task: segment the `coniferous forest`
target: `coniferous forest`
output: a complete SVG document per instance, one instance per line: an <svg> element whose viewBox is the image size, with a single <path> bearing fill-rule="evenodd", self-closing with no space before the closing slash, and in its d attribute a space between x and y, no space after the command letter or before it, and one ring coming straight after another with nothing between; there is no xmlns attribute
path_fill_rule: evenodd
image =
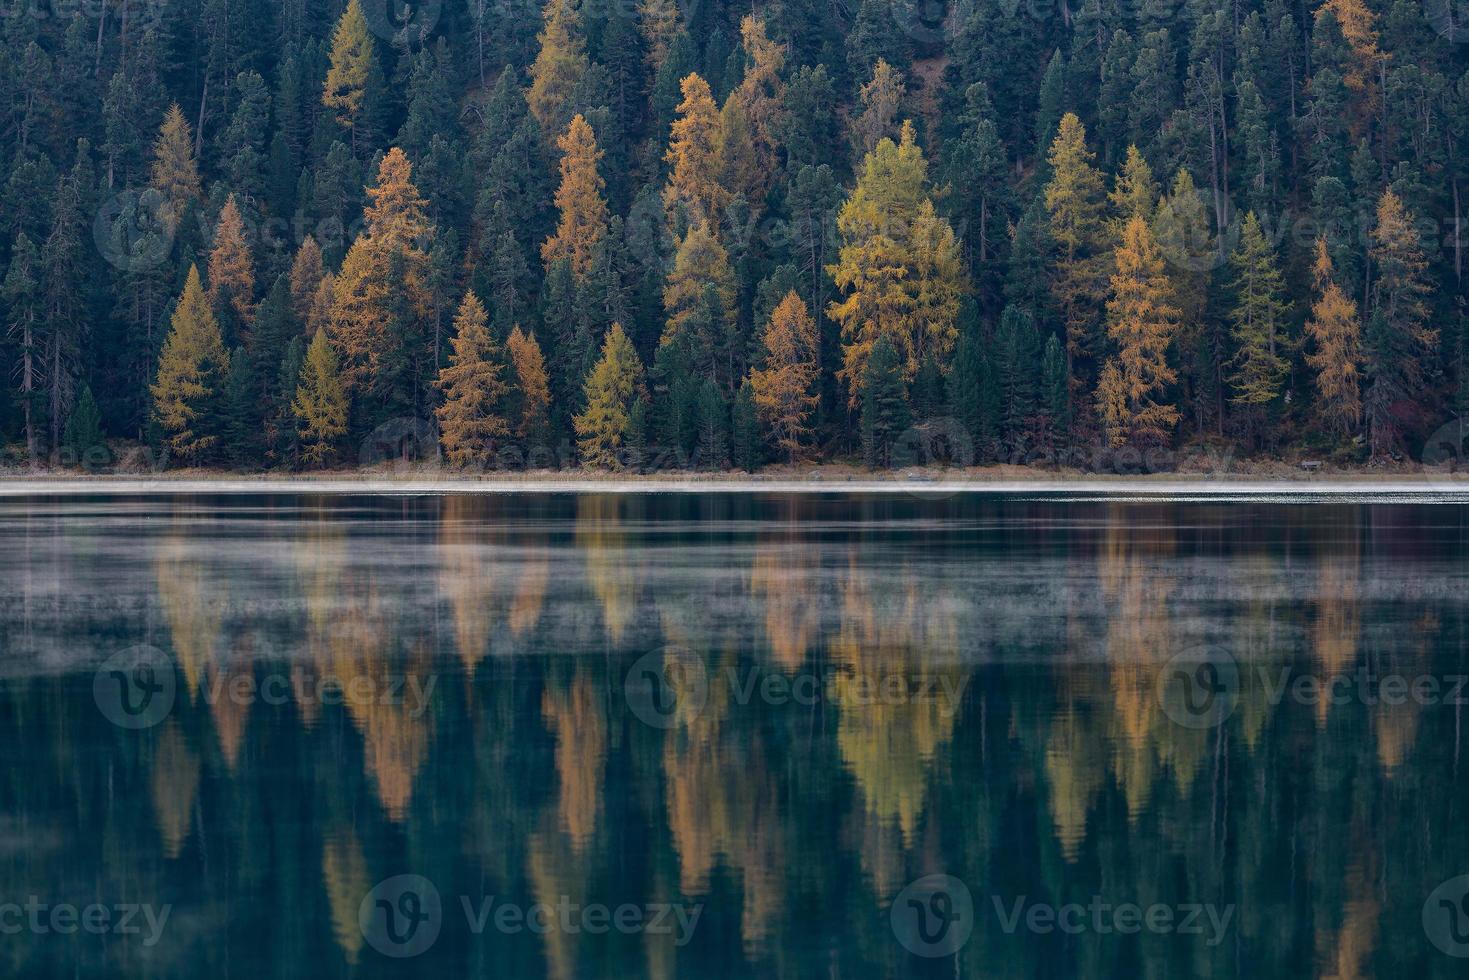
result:
<svg viewBox="0 0 1469 980"><path fill-rule="evenodd" d="M1469 189L1469 12L1459 0L835 0L580 0L535 2L350 0L7 0L0 51L0 255L6 467L108 467L141 453L161 465L282 470L353 466L428 445L465 470L535 466L756 468L774 462L1071 462L1099 468L1110 455L1228 444L1243 455L1373 466L1417 459L1430 435L1469 410L1469 324L1462 223Z"/></svg>

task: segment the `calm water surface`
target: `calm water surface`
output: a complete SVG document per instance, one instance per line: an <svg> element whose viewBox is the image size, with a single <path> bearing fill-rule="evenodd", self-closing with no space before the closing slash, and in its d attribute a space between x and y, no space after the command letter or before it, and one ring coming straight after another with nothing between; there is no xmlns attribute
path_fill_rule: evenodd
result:
<svg viewBox="0 0 1469 980"><path fill-rule="evenodd" d="M1468 941L1469 835L1462 676L1469 672L1469 508L1455 505L1116 503L962 496L946 499L713 495L135 498L0 500L0 974L26 977L725 976L1465 976Z"/></svg>

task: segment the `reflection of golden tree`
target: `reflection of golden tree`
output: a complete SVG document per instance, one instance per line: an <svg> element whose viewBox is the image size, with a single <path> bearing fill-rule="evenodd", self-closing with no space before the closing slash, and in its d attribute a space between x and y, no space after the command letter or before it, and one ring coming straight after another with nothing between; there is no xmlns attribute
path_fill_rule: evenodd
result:
<svg viewBox="0 0 1469 980"><path fill-rule="evenodd" d="M587 862L570 848L565 835L550 827L544 826L531 834L527 846L528 875L535 901L555 908L560 896L570 896L574 902L587 893ZM577 966L577 946L581 933L572 934L554 924L544 935L545 953L550 975L557 980L569 980L580 975Z"/></svg>
<svg viewBox="0 0 1469 980"><path fill-rule="evenodd" d="M227 594L215 594L211 589L227 587L227 576L209 576L200 555L198 538L184 529L165 537L155 554L155 573L159 597L172 639L174 652L184 673L187 689L192 699L199 691L204 668L213 660L220 637L221 624L228 600ZM190 529L189 515L180 508L174 514L176 527Z"/></svg>
<svg viewBox="0 0 1469 980"><path fill-rule="evenodd" d="M208 668L207 683L212 696L210 708L222 754L229 769L233 771L236 766L248 721L251 699L238 697L233 688L239 679L253 679L253 670L246 643L240 643L235 654L225 665L213 664ZM243 687L244 681L240 680L244 691L253 688Z"/></svg>
<svg viewBox="0 0 1469 980"><path fill-rule="evenodd" d="M439 588L448 598L452 608L457 651L471 678L475 667L487 653L498 597L492 563L486 560L486 541L482 526L489 516L489 497L470 494L455 494L444 497L437 553L439 557L438 580Z"/></svg>
<svg viewBox="0 0 1469 980"><path fill-rule="evenodd" d="M525 546L526 556L517 570L518 582L516 591L511 602L508 621L511 633L518 637L533 629L539 621L549 580L550 565L547 549L543 541L527 541Z"/></svg>
<svg viewBox="0 0 1469 980"><path fill-rule="evenodd" d="M1359 592L1361 572L1361 542L1355 523L1341 529L1333 520L1330 533L1333 544L1344 542L1343 547L1333 547L1329 553L1320 556L1317 562L1317 605L1312 631L1313 647L1323 685L1329 690L1334 678L1353 668L1356 662L1361 616ZM1330 698L1324 696L1317 701L1317 728L1324 728L1330 706ZM1360 513L1356 508L1348 508L1352 514Z"/></svg>
<svg viewBox="0 0 1469 980"><path fill-rule="evenodd" d="M558 811L561 827L568 835L577 854L583 853L596 830L602 810L602 792L608 740L607 722L602 693L584 671L578 670L567 690L561 690L552 680L545 689L542 700L542 714L548 729L556 735L555 763L559 778L559 796Z"/></svg>
<svg viewBox="0 0 1469 980"><path fill-rule="evenodd" d="M327 894L334 937L341 948L348 964L353 966L357 964L363 938L358 921L359 904L369 889L368 871L362 849L352 828L348 827L327 837L323 844L322 861L323 884Z"/></svg>
<svg viewBox="0 0 1469 980"><path fill-rule="evenodd" d="M200 780L200 759L190 747L175 722L170 720L159 737L153 764L151 785L156 817L166 856L172 859L180 854L190 831L193 809Z"/></svg>
<svg viewBox="0 0 1469 980"><path fill-rule="evenodd" d="M792 533L776 539L765 538L757 542L750 577L751 596L763 605L765 629L774 662L788 671L794 671L802 665L817 636L820 625L820 552Z"/></svg>
<svg viewBox="0 0 1469 980"><path fill-rule="evenodd" d="M346 697L346 703L364 738L364 754L368 773L374 778L380 800L391 820L403 821L411 798L414 778L428 756L429 727L425 715L427 706L419 703L416 697L404 693L393 699L384 696L403 675L402 671L395 675L381 655L360 660L357 676L366 678L362 688L371 693L361 698ZM428 658L420 656L411 661L408 672L421 681L430 674L421 668Z"/></svg>
<svg viewBox="0 0 1469 980"><path fill-rule="evenodd" d="M1416 740L1425 705L1409 693L1405 693L1396 705L1378 696L1372 719L1376 732L1378 759L1385 776L1390 779L1396 775ZM1433 640L1440 630L1440 623L1435 615L1428 613L1410 626L1418 648L1406 653L1402 662L1391 662L1382 669L1381 675L1406 678L1410 692L1414 679L1428 675Z"/></svg>
<svg viewBox="0 0 1469 980"><path fill-rule="evenodd" d="M314 695L317 681L331 671L335 632L347 617L342 608L341 581L348 559L345 530L323 505L308 518L304 514L301 523L303 530L292 551L298 583L306 613L306 642L310 664L296 663L291 667L292 689L297 695L311 691L312 697L297 696L297 707L307 728L313 726L319 716L321 705Z"/></svg>
<svg viewBox="0 0 1469 980"><path fill-rule="evenodd" d="M1370 962L1378 946L1381 910L1378 894L1379 887L1375 846L1361 831L1361 827L1353 827L1353 856L1343 874L1344 905L1340 928L1334 931L1329 928L1318 928L1316 953L1321 976L1348 980L1376 976Z"/></svg>
<svg viewBox="0 0 1469 980"><path fill-rule="evenodd" d="M577 516L575 539L584 559L591 588L601 604L606 632L613 644L619 644L634 612L637 580L627 533L622 530L620 509L625 498L604 494L582 494L577 497Z"/></svg>
<svg viewBox="0 0 1469 980"><path fill-rule="evenodd" d="M868 810L886 823L896 823L910 845L924 806L929 770L939 749L951 739L957 706L940 697L919 698L906 695L930 681L946 680L948 689L959 690L963 670L930 665L954 662L958 648L958 624L953 612L931 601L932 597L921 592L910 569L903 568L900 583L871 581L869 566L853 548L842 589L841 624L832 642L832 656L839 666L832 691L839 704L838 745L844 762L861 786ZM886 685L902 683L901 696L883 695Z"/></svg>
<svg viewBox="0 0 1469 980"><path fill-rule="evenodd" d="M1081 843L1085 840L1088 815L1104 782L1105 764L1101 740L1088 711L1078 706L1074 697L1058 690L1062 706L1052 720L1045 751L1045 763L1051 815L1057 839L1067 860L1074 862L1079 855Z"/></svg>

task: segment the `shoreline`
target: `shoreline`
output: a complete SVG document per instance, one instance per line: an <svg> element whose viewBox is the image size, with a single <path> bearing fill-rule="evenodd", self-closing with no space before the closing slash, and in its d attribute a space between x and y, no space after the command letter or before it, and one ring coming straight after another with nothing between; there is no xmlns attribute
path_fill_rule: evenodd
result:
<svg viewBox="0 0 1469 980"><path fill-rule="evenodd" d="M442 494L593 493L906 494L921 498L939 498L961 494L1072 496L1091 498L1186 499L1228 498L1345 499L1367 497L1469 503L1469 474L1413 472L1373 475L1356 473L1300 474L1292 477L1237 474L1044 475L1010 471L901 471L888 476L872 473L815 470L805 474L758 475L723 473L628 475L542 472L489 478L424 472L299 474L276 476L194 472L175 475L0 475L0 497L109 495L116 496L233 494L423 495Z"/></svg>

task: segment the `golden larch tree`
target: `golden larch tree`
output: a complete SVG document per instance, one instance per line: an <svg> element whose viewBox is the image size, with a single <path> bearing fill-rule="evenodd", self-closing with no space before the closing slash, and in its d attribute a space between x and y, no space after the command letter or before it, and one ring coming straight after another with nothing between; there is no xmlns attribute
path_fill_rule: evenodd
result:
<svg viewBox="0 0 1469 980"><path fill-rule="evenodd" d="M646 45L646 60L655 73L664 64L671 45L682 28L682 17L677 0L637 0L637 23Z"/></svg>
<svg viewBox="0 0 1469 980"><path fill-rule="evenodd" d="M350 0L335 27L330 55L330 65L323 85L322 104L333 111L338 124L352 132L354 140L368 85L374 69L374 49L366 18L358 0Z"/></svg>
<svg viewBox="0 0 1469 980"><path fill-rule="evenodd" d="M1327 0L1317 10L1315 16L1317 20L1328 10L1335 15L1343 36L1352 52L1351 64L1344 81L1348 88L1358 93L1363 92L1376 76L1379 61L1385 57L1378 48L1378 38L1375 15L1363 0Z"/></svg>
<svg viewBox="0 0 1469 980"><path fill-rule="evenodd" d="M209 431L215 421L204 416L208 404L219 390L229 370L229 358L216 320L203 289L197 267L191 265L182 295L173 313L170 329L161 353L155 383L150 387L155 418L164 432L170 449L184 460L197 461L215 445L218 437Z"/></svg>
<svg viewBox="0 0 1469 980"><path fill-rule="evenodd" d="M572 0L549 0L543 11L543 28L539 36L539 52L530 70L531 84L526 97L532 115L536 118L548 140L566 127L573 98L589 67L579 14Z"/></svg>
<svg viewBox="0 0 1469 980"><path fill-rule="evenodd" d="M435 231L426 214L426 203L411 180L411 166L401 149L393 147L381 161L377 183L368 189L369 204L363 209L367 228L353 243L333 284L333 304L329 327L332 340L343 360L343 376L350 390L371 382L376 376L389 339L386 333L392 307L406 294L411 309L426 319L431 307L428 247Z"/></svg>
<svg viewBox="0 0 1469 980"><path fill-rule="evenodd" d="M153 161L150 174L150 186L161 196L160 216L170 235L175 232L188 201L198 201L201 193L201 181L194 153L194 139L192 130L176 102L169 107L153 147Z"/></svg>
<svg viewBox="0 0 1469 980"><path fill-rule="evenodd" d="M671 127L670 143L665 155L669 168L668 182L663 193L664 206L672 217L681 206L686 212L690 223L707 220L717 225L729 193L720 183L722 160L719 143L720 135L719 112L707 82L697 74L690 74L681 81L682 100L677 108L677 116Z"/></svg>
<svg viewBox="0 0 1469 980"><path fill-rule="evenodd" d="M1102 174L1091 164L1095 156L1087 149L1085 129L1075 113L1064 114L1047 158L1052 177L1043 191L1050 220L1050 232L1057 251L1051 288L1064 322L1069 367L1074 381L1085 380L1075 363L1095 357L1097 344L1097 325L1107 285L1107 262L1105 254L1104 191Z"/></svg>
<svg viewBox="0 0 1469 980"><path fill-rule="evenodd" d="M492 461L496 440L510 434L509 426L500 411L510 389L500 377L504 368L498 347L488 329L488 315L477 295L471 290L466 293L455 318L449 363L440 370L436 384L444 394L444 402L436 411L440 429L440 440L451 463L458 466L485 465Z"/></svg>
<svg viewBox="0 0 1469 980"><path fill-rule="evenodd" d="M550 391L548 375L542 351L533 333L523 333L518 325L512 329L506 342L519 402L519 413L514 434L525 439L533 439L546 433L549 422Z"/></svg>
<svg viewBox="0 0 1469 980"><path fill-rule="evenodd" d="M1099 389L1098 400L1105 427L1111 427L1114 446L1122 443L1165 444L1180 415L1176 407L1159 401L1177 377L1167 358L1180 322L1180 313L1174 301L1162 254L1145 219L1135 215L1125 225L1121 242L1114 255L1116 272L1110 279L1110 298L1106 301L1107 331L1117 350L1109 362L1117 374ZM1119 390L1126 413L1119 425L1111 420Z"/></svg>
<svg viewBox="0 0 1469 980"><path fill-rule="evenodd" d="M1318 296L1304 329L1316 348L1305 356L1307 363L1316 373L1316 386L1322 402L1321 412L1332 428L1344 436L1350 434L1359 423L1361 414L1360 377L1361 367L1361 332L1357 306L1334 281L1334 273L1325 238L1319 236L1315 243L1315 257L1312 270Z"/></svg>
<svg viewBox="0 0 1469 980"><path fill-rule="evenodd" d="M581 457L584 464L597 468L615 468L618 464L617 454L626 436L632 404L641 388L643 367L634 348L626 336L620 323L614 323L607 333L600 358L585 382L586 410L573 419Z"/></svg>
<svg viewBox="0 0 1469 980"><path fill-rule="evenodd" d="M303 324L307 321L317 294L318 288L326 273L322 252L314 237L308 234L304 238L295 255L289 275L289 281L292 311Z"/></svg>
<svg viewBox="0 0 1469 980"><path fill-rule="evenodd" d="M851 122L850 137L856 159L860 159L873 152L882 138L891 138L897 129L900 105L905 94L904 76L880 57L874 67L872 78L860 88L859 96L863 109Z"/></svg>
<svg viewBox="0 0 1469 980"><path fill-rule="evenodd" d="M819 337L816 325L805 304L795 290L791 290L775 308L762 336L764 355L761 367L750 374L756 407L762 422L770 432L774 445L794 462L806 451L812 432L808 422L819 401L816 386L819 368Z"/></svg>
<svg viewBox="0 0 1469 980"><path fill-rule="evenodd" d="M218 219L208 265L208 297L212 307L221 317L229 313L242 328L247 329L253 321L255 280L253 261L246 241L244 225L233 193L227 199Z"/></svg>
<svg viewBox="0 0 1469 980"><path fill-rule="evenodd" d="M735 328L736 288L734 274L728 255L707 221L699 221L691 226L677 248L673 266L666 278L663 294L665 324L660 344L685 343L692 354L695 369L706 373L715 370L714 360L729 332ZM718 300L718 321L710 322L703 316L706 287L714 287Z"/></svg>
<svg viewBox="0 0 1469 980"><path fill-rule="evenodd" d="M322 466L334 459L340 441L347 431L349 397L341 377L337 355L325 331L317 331L308 347L291 407L297 422L297 430L303 462L311 466Z"/></svg>
<svg viewBox="0 0 1469 980"><path fill-rule="evenodd" d="M841 246L837 262L826 269L844 296L828 306L827 315L841 325L844 364L838 375L847 382L851 407L859 404L867 360L878 337L887 336L899 355L905 381L912 380L926 351L944 360L955 341L959 298L967 289L957 241L946 220L938 216L926 194L927 166L911 125L905 122L899 144L885 137L865 159L857 185L837 215Z"/></svg>
<svg viewBox="0 0 1469 980"><path fill-rule="evenodd" d="M760 170L767 182L773 179L778 161L777 152L786 116L784 105L784 85L780 77L788 54L786 46L769 38L764 20L748 14L741 20L741 38L747 62L743 78L735 93L742 108L749 128Z"/></svg>
<svg viewBox="0 0 1469 980"><path fill-rule="evenodd" d="M584 277L590 270L597 245L607 234L608 209L603 196L605 182L598 172L598 163L603 155L597 144L592 128L581 114L577 114L557 143L562 152L560 167L561 180L554 199L560 215L556 232L543 243L541 251L542 259L548 268L561 259L568 259L574 276Z"/></svg>

